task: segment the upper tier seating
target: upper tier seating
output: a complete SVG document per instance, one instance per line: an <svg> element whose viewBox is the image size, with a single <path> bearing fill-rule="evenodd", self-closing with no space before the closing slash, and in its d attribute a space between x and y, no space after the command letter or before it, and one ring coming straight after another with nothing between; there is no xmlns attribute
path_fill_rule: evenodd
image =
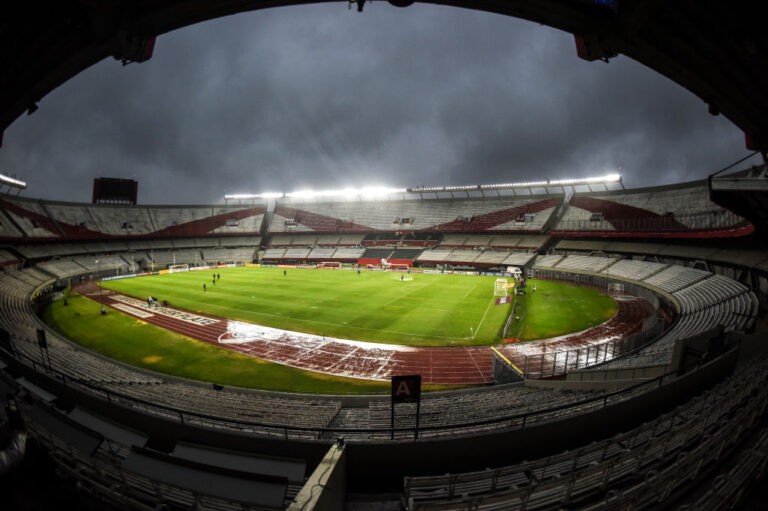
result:
<svg viewBox="0 0 768 511"><path fill-rule="evenodd" d="M266 210L264 205L254 207L232 206L188 206L184 207L112 205L67 203L24 199L18 197L0 196L0 237L8 239L96 239L106 237L166 236L204 236L214 234L256 234L260 232Z"/></svg>
<svg viewBox="0 0 768 511"><path fill-rule="evenodd" d="M358 201L291 203L277 204L274 219L270 227L270 233L278 233L296 231L339 232L436 230L441 232L516 231L541 232L562 201L562 196L550 197L511 197L507 196L481 199L435 199L392 201Z"/></svg>
<svg viewBox="0 0 768 511"><path fill-rule="evenodd" d="M749 225L746 220L717 205L710 200L706 180L672 187L661 187L635 190L589 193L576 193L564 209L564 213L554 228L555 232L579 232L600 231L607 234L618 235L625 233L655 233L709 231L720 231L749 232Z"/></svg>

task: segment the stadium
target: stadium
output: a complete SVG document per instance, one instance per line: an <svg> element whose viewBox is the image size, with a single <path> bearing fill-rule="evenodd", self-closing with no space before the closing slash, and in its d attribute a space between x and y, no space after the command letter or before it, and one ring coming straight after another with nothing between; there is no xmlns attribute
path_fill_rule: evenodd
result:
<svg viewBox="0 0 768 511"><path fill-rule="evenodd" d="M698 181L625 190L620 176L453 186L446 185L314 195L266 194L228 196L222 205L138 205L134 180L96 179L93 204L22 197L23 181L0 175L0 372L4 393L25 418L29 450L43 467L23 465L6 481L32 493L46 477L50 493L28 502L34 509L67 502L80 509L436 510L441 509L726 509L758 502L768 441L764 307L768 286L765 208L766 165L736 166ZM746 15L711 2L685 26L695 34L688 43L706 55L711 32L723 36L720 49L704 65L676 46L665 31L637 30L646 15L634 2L562 1L527 10L516 2L476 2L485 10L534 20L577 34L578 56L594 61L620 52L661 71L699 95L745 131L748 148L765 154L768 127L759 59L765 43L747 29L735 42L711 27ZM91 41L74 35L70 45L17 37L42 55L36 69L6 80L0 106L5 128L46 92L108 54L138 62L150 58L153 36L184 24L249 9L302 2L222 2L219 6L156 2L133 11L129 38L123 27ZM548 325L559 306L568 320L562 331L527 334L540 299ZM672 21L693 12L656 6ZM584 291L595 296L568 301L565 294ZM194 345L196 352L173 351L175 345ZM726 86L719 80L726 69L734 80ZM747 40L753 51L736 56Z"/></svg>

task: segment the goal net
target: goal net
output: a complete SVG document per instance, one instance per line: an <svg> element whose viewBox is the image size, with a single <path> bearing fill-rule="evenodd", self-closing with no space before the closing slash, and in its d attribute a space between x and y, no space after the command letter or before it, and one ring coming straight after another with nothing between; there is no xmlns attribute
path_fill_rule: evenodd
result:
<svg viewBox="0 0 768 511"><path fill-rule="evenodd" d="M507 296L511 293L515 286L515 282L508 282L507 279L501 278L497 278L494 283L494 296L498 297Z"/></svg>
<svg viewBox="0 0 768 511"><path fill-rule="evenodd" d="M168 269L170 273L180 272L184 272L189 271L189 264L168 264Z"/></svg>
<svg viewBox="0 0 768 511"><path fill-rule="evenodd" d="M624 284L622 283L612 282L608 284L608 296L620 296L624 294Z"/></svg>
<svg viewBox="0 0 768 511"><path fill-rule="evenodd" d="M336 269L341 269L342 267L342 263L340 262L322 262L317 264L317 268Z"/></svg>
<svg viewBox="0 0 768 511"><path fill-rule="evenodd" d="M392 263L387 263L386 265L386 269L392 271L400 270L401 271L405 271L409 270L410 266L408 264Z"/></svg>

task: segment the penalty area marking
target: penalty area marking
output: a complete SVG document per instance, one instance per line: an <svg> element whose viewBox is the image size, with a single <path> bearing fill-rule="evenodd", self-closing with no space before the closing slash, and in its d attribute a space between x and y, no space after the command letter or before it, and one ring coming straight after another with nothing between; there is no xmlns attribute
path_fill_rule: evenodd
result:
<svg viewBox="0 0 768 511"><path fill-rule="evenodd" d="M495 302L495 297L493 297L490 301L481 319L476 328L474 328L473 334L469 338L473 340L474 340L482 325L485 319L490 308Z"/></svg>

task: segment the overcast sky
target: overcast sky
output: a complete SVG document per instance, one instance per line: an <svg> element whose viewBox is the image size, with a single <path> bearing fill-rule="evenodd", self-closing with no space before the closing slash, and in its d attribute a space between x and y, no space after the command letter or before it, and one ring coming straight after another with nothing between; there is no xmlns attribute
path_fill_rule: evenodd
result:
<svg viewBox="0 0 768 511"><path fill-rule="evenodd" d="M455 8L421 5L398 9L381 0L367 5L362 15L340 3L271 9L213 20L159 36L151 60L126 66L111 58L94 65L41 100L37 113L21 117L7 130L0 154L0 171L28 182L24 196L89 203L94 176L138 179L139 202L149 204L221 203L226 193L265 192L348 187L489 184L531 179L584 177L619 171L630 188L699 179L749 154L741 131L725 118L710 116L702 100L655 72L621 55L607 64L578 59L572 35L522 20Z"/></svg>

